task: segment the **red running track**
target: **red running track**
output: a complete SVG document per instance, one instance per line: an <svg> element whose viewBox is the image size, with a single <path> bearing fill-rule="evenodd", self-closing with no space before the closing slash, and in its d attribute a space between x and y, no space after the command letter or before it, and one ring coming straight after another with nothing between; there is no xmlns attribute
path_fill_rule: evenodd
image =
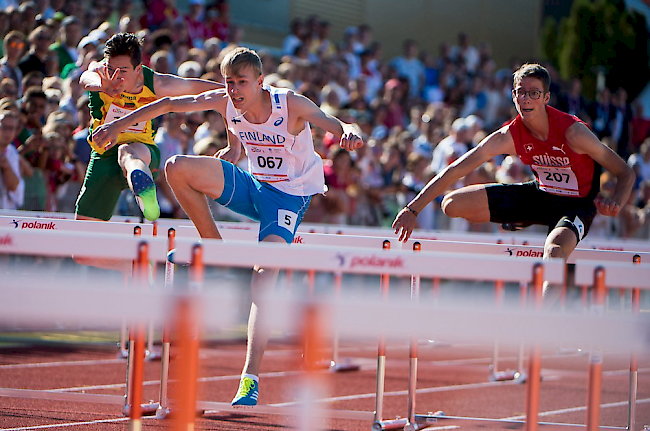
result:
<svg viewBox="0 0 650 431"><path fill-rule="evenodd" d="M455 417L523 420L526 385L488 381L492 346L464 345L442 345L435 343L422 343L419 349L416 413L439 411ZM125 360L116 359L116 350L105 348L40 347L0 349L0 388L53 389L74 393L124 395ZM106 430L126 430L129 422L122 416L120 405L36 400L0 397L0 425L1 429ZM544 351L540 404L540 421L584 424L586 416L588 354ZM361 367L358 371L332 373L323 371L329 397L324 408L373 412L375 407L376 345L343 343L340 356ZM236 391L246 345L241 341L203 346L200 351L199 400L228 403ZM298 400L300 381L300 349L292 344L277 341L271 343L264 360L261 381L260 403L271 405L290 405ZM624 428L627 424L629 358L619 354L605 354L600 419L601 426ZM245 410L240 413L209 411L197 418L195 430L262 430L297 429L298 419L292 416L260 415ZM408 345L388 344L384 407L384 419L407 416L408 362ZM639 388L635 431L650 423L650 356L639 357ZM510 422L444 419L428 429L498 430L523 429L523 425ZM158 399L160 361L145 363L145 401ZM330 419L323 424L327 430L371 430L372 421ZM148 417L142 421L145 430L171 429L170 421ZM499 368L512 370L516 365L516 352L503 349ZM577 429L565 427L540 426L540 430L553 429Z"/></svg>

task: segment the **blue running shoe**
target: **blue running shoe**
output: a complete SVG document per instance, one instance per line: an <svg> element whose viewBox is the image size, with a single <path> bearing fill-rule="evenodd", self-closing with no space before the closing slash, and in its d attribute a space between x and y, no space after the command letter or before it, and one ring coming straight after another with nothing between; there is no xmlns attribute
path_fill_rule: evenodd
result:
<svg viewBox="0 0 650 431"><path fill-rule="evenodd" d="M232 401L231 404L233 407L244 408L248 408L256 406L259 394L259 383L249 377L243 377L240 382L238 393Z"/></svg>
<svg viewBox="0 0 650 431"><path fill-rule="evenodd" d="M139 169L134 169L130 175L130 180L133 192L135 194L136 200L145 218L150 221L154 221L160 217L160 210L157 199L156 192L156 188L153 180L150 175Z"/></svg>

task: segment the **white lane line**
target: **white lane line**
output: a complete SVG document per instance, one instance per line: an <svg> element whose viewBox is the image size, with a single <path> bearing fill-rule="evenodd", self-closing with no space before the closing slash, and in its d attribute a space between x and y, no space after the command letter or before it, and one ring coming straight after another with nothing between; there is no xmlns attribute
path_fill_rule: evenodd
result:
<svg viewBox="0 0 650 431"><path fill-rule="evenodd" d="M6 428L0 429L0 431L10 431L29 430L48 429L62 427L66 427L84 425L90 425L104 423L115 423L119 422L128 421L130 418L116 418L114 419L107 419L91 421L79 422L75 422L55 424L34 426L13 428ZM148 417L143 417L144 420Z"/></svg>
<svg viewBox="0 0 650 431"><path fill-rule="evenodd" d="M551 411L541 412L540 411L539 416L549 416L561 414L579 412L586 411L587 407L585 406L580 406L578 407L568 408L555 410ZM628 401L617 402L604 404L601 404L600 407L605 408L622 407L628 405ZM527 416L524 415L520 416L516 416L504 418L501 420L523 420ZM637 400L637 404L641 404L650 403L650 397L645 399Z"/></svg>
<svg viewBox="0 0 650 431"><path fill-rule="evenodd" d="M90 365L100 365L121 363L125 363L125 359L105 359L103 360L92 360L70 361L47 362L43 363L14 364L0 365L0 370L5 369L16 369L41 368L67 366Z"/></svg>
<svg viewBox="0 0 650 431"><path fill-rule="evenodd" d="M417 389L416 394L423 394L441 392L447 392L459 390L465 390L481 388L486 388L509 385L519 385L519 383L512 381L502 381L500 382L485 382L465 384L428 388ZM375 398L377 393L373 392L374 393L359 394L326 398L318 400L318 402L334 402L361 399ZM408 395L408 390L401 390L399 391L385 392L383 396L403 396ZM293 401L284 403L274 404L274 406L286 406L303 403L300 401ZM556 380L557 378L553 376L545 376L545 380Z"/></svg>

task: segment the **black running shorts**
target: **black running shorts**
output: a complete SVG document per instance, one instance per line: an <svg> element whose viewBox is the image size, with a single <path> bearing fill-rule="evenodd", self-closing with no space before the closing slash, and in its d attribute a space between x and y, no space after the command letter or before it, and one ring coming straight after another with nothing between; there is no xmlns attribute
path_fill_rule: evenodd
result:
<svg viewBox="0 0 650 431"><path fill-rule="evenodd" d="M558 196L539 190L535 181L525 183L511 184L494 184L486 185L486 189L490 214L490 221L496 223L512 223L526 226L535 224L547 226L549 234L556 227L562 226L571 228L576 234L578 242L587 234L598 209L591 198L579 198Z"/></svg>

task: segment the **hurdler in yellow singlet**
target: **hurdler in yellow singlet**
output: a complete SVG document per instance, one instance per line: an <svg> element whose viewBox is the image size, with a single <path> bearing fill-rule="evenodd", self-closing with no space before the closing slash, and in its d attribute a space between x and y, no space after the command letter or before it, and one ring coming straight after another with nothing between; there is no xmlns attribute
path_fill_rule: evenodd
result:
<svg viewBox="0 0 650 431"><path fill-rule="evenodd" d="M106 150L98 146L92 140L92 133L95 128L102 124L107 123L124 116L130 112L142 106L157 100L154 90L154 86L153 81L154 77L152 69L142 65L144 84L141 92L137 94L132 94L124 92L118 96L112 97L103 92L90 92L90 107L92 119L88 141L92 149L99 154L103 154ZM156 131L153 126L152 120L148 120L133 125L118 134L118 144L123 143L141 142L147 144L154 145L154 138Z"/></svg>

